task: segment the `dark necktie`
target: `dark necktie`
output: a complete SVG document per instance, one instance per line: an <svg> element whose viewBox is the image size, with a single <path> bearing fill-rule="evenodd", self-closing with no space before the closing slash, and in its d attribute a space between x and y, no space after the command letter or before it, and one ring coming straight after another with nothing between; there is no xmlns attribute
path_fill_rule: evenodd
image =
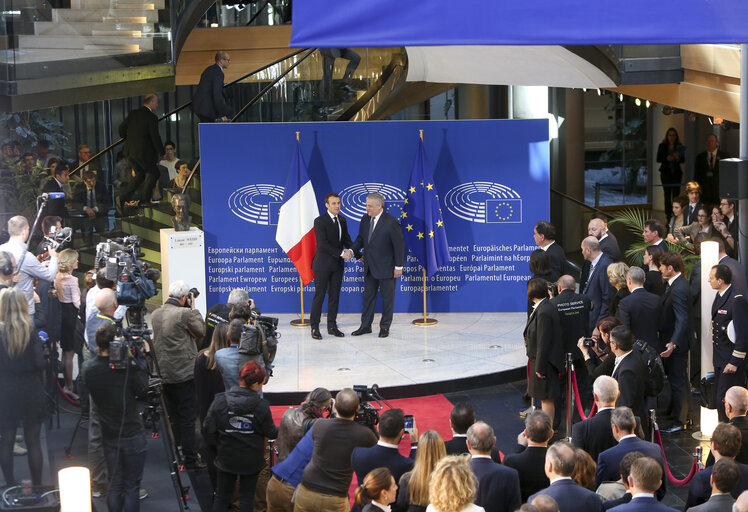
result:
<svg viewBox="0 0 748 512"><path fill-rule="evenodd" d="M87 190L88 196L88 207L93 208L95 207L95 198L93 189L89 189Z"/></svg>
<svg viewBox="0 0 748 512"><path fill-rule="evenodd" d="M333 219L337 234L338 234L338 239L340 242L340 229L339 222L337 216L334 216Z"/></svg>
<svg viewBox="0 0 748 512"><path fill-rule="evenodd" d="M372 217L370 219L370 226L368 238L367 242L370 241L371 238L375 227L375 219L376 218Z"/></svg>

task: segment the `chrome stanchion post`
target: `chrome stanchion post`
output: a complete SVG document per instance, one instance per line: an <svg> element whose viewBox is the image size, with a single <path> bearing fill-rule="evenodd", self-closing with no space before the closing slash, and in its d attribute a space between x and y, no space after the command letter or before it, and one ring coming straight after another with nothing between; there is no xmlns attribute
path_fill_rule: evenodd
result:
<svg viewBox="0 0 748 512"><path fill-rule="evenodd" d="M649 409L650 436L650 441L654 443L655 442L655 430L659 430L656 420L656 409Z"/></svg>
<svg viewBox="0 0 748 512"><path fill-rule="evenodd" d="M575 407L574 400L572 377L572 353L566 353L566 375L567 387L566 400L567 404L566 419L566 437L569 442L571 442L571 438L573 411L573 407Z"/></svg>
<svg viewBox="0 0 748 512"><path fill-rule="evenodd" d="M696 446L694 455L697 459L697 467L699 471L703 470L704 466L702 462L703 449L702 446L698 445L699 446Z"/></svg>

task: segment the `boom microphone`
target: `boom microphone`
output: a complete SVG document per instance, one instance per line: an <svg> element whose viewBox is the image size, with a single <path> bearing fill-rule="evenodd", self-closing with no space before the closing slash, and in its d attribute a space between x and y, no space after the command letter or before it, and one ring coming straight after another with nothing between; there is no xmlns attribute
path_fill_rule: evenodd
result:
<svg viewBox="0 0 748 512"><path fill-rule="evenodd" d="M49 193L42 193L40 197L44 200L56 199L60 199L65 198L65 193L63 192L51 192Z"/></svg>

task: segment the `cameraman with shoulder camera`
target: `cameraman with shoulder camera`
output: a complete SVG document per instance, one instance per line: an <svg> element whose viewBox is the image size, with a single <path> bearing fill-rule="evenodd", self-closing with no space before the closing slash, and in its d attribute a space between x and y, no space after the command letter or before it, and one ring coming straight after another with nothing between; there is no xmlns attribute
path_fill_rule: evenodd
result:
<svg viewBox="0 0 748 512"><path fill-rule="evenodd" d="M152 313L153 347L163 382L163 393L177 446L181 445L186 469L201 469L205 467L198 457L195 438L196 402L196 393L194 381L194 368L198 345L205 334L205 325L199 311L194 308L194 297L196 290L192 289L183 281L176 281L169 285L169 297L163 305Z"/></svg>
<svg viewBox="0 0 748 512"><path fill-rule="evenodd" d="M211 342L214 329L218 323L227 323L232 319L230 314L234 306L245 306L254 307L254 303L245 290L241 288L236 288L231 291L226 304L215 304L207 311L205 321L206 327L206 331L204 339L202 343L201 350L207 348Z"/></svg>
<svg viewBox="0 0 748 512"><path fill-rule="evenodd" d="M145 397L148 390L148 374L144 366L137 363L135 359L130 359L125 370L114 370L110 369L109 347L118 331L113 323L102 324L97 330L95 337L98 355L84 364L82 372L84 382L96 407L101 427L105 453L110 479L107 499L109 510L119 510L127 512L137 512L139 508L139 491L146 455L147 447L145 433L136 399Z"/></svg>

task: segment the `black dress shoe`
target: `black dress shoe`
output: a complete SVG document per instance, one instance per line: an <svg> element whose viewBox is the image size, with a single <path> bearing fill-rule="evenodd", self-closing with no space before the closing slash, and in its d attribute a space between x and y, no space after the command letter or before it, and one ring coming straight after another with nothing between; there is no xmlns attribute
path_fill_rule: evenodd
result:
<svg viewBox="0 0 748 512"><path fill-rule="evenodd" d="M311 330L311 335L313 339L320 340L322 339L321 332L320 334L319 328L314 328L314 326Z"/></svg>
<svg viewBox="0 0 748 512"><path fill-rule="evenodd" d="M351 333L352 336L359 336L365 334L371 333L372 329L369 327L360 327L360 328L356 330Z"/></svg>
<svg viewBox="0 0 748 512"><path fill-rule="evenodd" d="M333 328L328 328L328 334L333 335L336 337L343 337L346 335L336 327L331 327Z"/></svg>
<svg viewBox="0 0 748 512"><path fill-rule="evenodd" d="M669 433L667 434L675 433L683 431L687 428L687 426L679 423L677 423L666 429L662 431L665 433Z"/></svg>
<svg viewBox="0 0 748 512"><path fill-rule="evenodd" d="M384 338L388 337L389 333L389 330L387 329L380 329L380 331L378 335L379 338Z"/></svg>

